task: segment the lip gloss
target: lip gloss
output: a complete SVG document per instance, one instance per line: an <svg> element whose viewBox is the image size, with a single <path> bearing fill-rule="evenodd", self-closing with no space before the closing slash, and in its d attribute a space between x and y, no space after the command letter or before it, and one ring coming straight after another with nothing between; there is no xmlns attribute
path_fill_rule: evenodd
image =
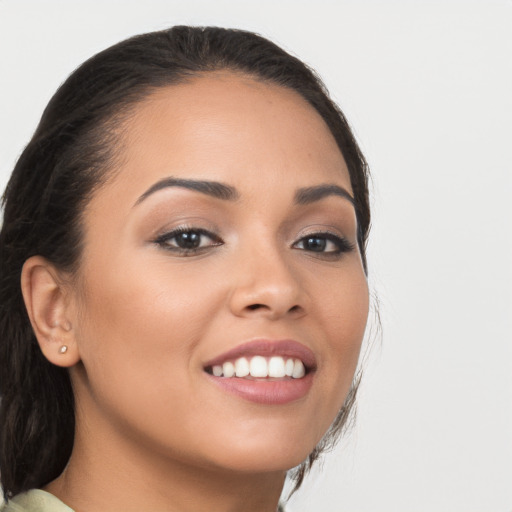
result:
<svg viewBox="0 0 512 512"><path fill-rule="evenodd" d="M272 405L280 405L292 402L300 399L306 395L311 387L316 367L316 361L315 356L311 350L302 344L294 340L278 340L256 339L239 345L208 361L205 365L205 375L224 391L231 393L251 402ZM255 356L261 356L267 358L278 355L284 359L300 359L306 369L306 374L299 378L285 377L281 378L263 377L253 377L249 375L244 377L236 377L214 376L211 371L206 371L214 366L221 366L228 361L232 362L243 357L249 359Z"/></svg>
<svg viewBox="0 0 512 512"><path fill-rule="evenodd" d="M311 387L313 380L314 372L310 372L303 377L298 379L291 379L282 380L243 378L232 377L230 378L218 377L208 374L204 374L209 378L218 386L225 391L236 395L242 398L252 402L270 405L283 405L298 400L306 395Z"/></svg>

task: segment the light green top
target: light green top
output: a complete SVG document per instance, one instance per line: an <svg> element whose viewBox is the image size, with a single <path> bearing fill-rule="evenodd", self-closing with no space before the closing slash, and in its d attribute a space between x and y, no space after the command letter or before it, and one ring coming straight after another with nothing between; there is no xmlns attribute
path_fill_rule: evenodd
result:
<svg viewBox="0 0 512 512"><path fill-rule="evenodd" d="M34 489L17 495L6 503L0 503L0 512L74 512L73 510L53 495L45 491L38 489ZM284 512L283 507L279 505L278 512Z"/></svg>
<svg viewBox="0 0 512 512"><path fill-rule="evenodd" d="M73 510L53 495L45 491L38 489L34 489L17 495L8 501L8 503L2 503L0 506L0 512L73 512Z"/></svg>

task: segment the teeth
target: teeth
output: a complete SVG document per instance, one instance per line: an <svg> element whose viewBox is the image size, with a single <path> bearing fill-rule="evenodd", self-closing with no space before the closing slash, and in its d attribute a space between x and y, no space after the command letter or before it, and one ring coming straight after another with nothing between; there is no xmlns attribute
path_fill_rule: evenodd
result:
<svg viewBox="0 0 512 512"><path fill-rule="evenodd" d="M236 377L241 378L249 376L256 378L264 378L268 377L275 378L279 378L290 377L296 379L303 378L307 372L303 363L300 359L285 358L278 356L274 356L268 359L262 356L254 356L251 358L242 357L232 362L228 361L222 365L214 365L212 368L212 374L217 377L223 377L227 378Z"/></svg>
<svg viewBox="0 0 512 512"><path fill-rule="evenodd" d="M244 377L248 375L249 375L250 371L248 360L244 357L240 358L235 361L235 373L236 377Z"/></svg>
<svg viewBox="0 0 512 512"><path fill-rule="evenodd" d="M265 358L261 356L256 356L251 359L249 367L250 369L250 375L253 377L267 377L269 373L269 368L267 362Z"/></svg>
<svg viewBox="0 0 512 512"><path fill-rule="evenodd" d="M227 362L223 364L222 368L223 376L226 377L233 377L235 374L235 368L232 362Z"/></svg>
<svg viewBox="0 0 512 512"><path fill-rule="evenodd" d="M286 376L285 369L285 365L283 357L273 357L269 360L268 367L268 375L271 377L278 378Z"/></svg>
<svg viewBox="0 0 512 512"><path fill-rule="evenodd" d="M296 359L294 362L294 366L292 376L292 378L300 378L304 376L305 374L305 369L304 365L301 360Z"/></svg>

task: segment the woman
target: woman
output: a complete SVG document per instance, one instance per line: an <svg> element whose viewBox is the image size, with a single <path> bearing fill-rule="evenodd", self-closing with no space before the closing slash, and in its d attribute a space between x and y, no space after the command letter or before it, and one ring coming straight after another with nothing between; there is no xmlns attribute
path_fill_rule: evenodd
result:
<svg viewBox="0 0 512 512"><path fill-rule="evenodd" d="M365 246L370 223L366 163L346 122L314 73L298 60L256 34L216 28L175 27L169 30L134 37L96 55L72 74L50 102L34 136L17 163L4 197L4 222L0 238L1 378L0 465L7 510L118 511L276 511L287 471L300 464L295 473L297 487L317 455L343 429L358 387L354 376L368 311Z"/></svg>

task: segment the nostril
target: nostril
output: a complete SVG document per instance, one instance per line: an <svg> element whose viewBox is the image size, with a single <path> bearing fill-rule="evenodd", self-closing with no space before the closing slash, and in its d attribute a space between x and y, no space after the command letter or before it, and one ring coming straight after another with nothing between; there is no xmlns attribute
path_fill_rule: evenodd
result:
<svg viewBox="0 0 512 512"><path fill-rule="evenodd" d="M248 306L248 309L253 310L260 309L258 308L262 308L265 306L262 304L252 304Z"/></svg>
<svg viewBox="0 0 512 512"><path fill-rule="evenodd" d="M247 306L247 310L254 311L260 309L270 309L269 307L264 304L258 303L254 304L252 304ZM297 312L301 310L301 306L297 305L293 305L287 312L292 313Z"/></svg>

